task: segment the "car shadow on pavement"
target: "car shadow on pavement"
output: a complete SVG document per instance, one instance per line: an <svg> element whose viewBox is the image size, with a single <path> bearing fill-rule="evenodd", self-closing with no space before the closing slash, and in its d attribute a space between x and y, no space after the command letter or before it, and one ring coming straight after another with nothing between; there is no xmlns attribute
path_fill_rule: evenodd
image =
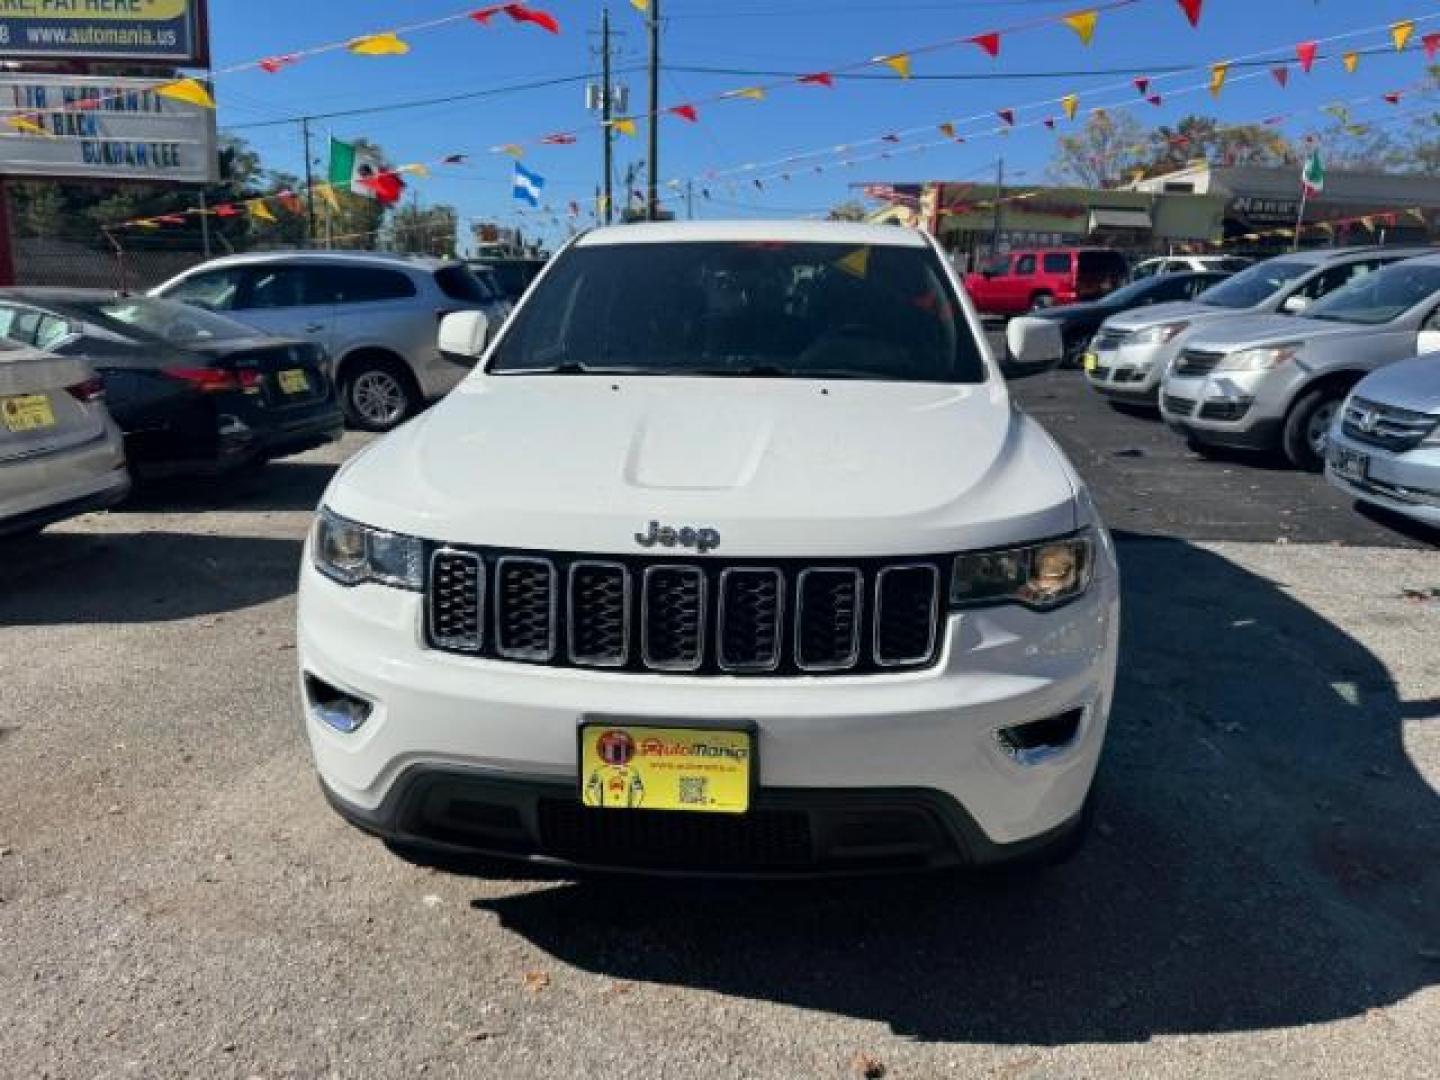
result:
<svg viewBox="0 0 1440 1080"><path fill-rule="evenodd" d="M294 593L303 542L297 539L224 536L192 532L153 531L99 534L52 530L21 540L0 542L0 626L153 623L240 610Z"/></svg>
<svg viewBox="0 0 1440 1080"><path fill-rule="evenodd" d="M1361 644L1277 587L1210 552L1176 541L1120 538L1126 590L1122 660L1096 832L1085 850L1063 867L1026 874L922 877L773 885L594 879L472 902L566 964L617 979L680 986L885 1023L897 1034L922 1040L1028 1044L1146 1040L1159 1034L1237 1031L1311 1024L1362 1015L1440 981L1440 799L1414 767L1402 742L1401 717L1436 716L1440 702L1401 702L1385 666Z"/></svg>
<svg viewBox="0 0 1440 1080"><path fill-rule="evenodd" d="M315 508L338 467L329 463L279 461L218 478L189 478L147 482L139 486L117 512L141 514L221 512L309 511Z"/></svg>

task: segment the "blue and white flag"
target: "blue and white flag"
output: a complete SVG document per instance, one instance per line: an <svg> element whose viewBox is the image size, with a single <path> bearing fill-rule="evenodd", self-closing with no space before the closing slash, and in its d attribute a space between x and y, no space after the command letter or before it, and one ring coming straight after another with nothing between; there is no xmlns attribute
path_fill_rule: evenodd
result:
<svg viewBox="0 0 1440 1080"><path fill-rule="evenodd" d="M517 162L514 166L512 189L512 194L515 199L527 203L532 207L538 208L541 204L541 194L546 182L544 178L538 174L528 170Z"/></svg>

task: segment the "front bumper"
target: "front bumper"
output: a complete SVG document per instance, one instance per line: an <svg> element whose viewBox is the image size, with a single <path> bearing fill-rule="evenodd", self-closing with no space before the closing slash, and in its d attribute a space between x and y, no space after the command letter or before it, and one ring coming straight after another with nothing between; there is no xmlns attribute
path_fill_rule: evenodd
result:
<svg viewBox="0 0 1440 1080"><path fill-rule="evenodd" d="M1289 368L1255 372L1213 372L1206 376L1186 377L1168 373L1161 384L1159 400L1162 417L1171 430L1204 444L1250 450L1271 450L1279 446L1287 411L1303 387L1306 375L1293 365Z"/></svg>
<svg viewBox="0 0 1440 1080"><path fill-rule="evenodd" d="M1086 379L1091 388L1104 396L1123 401L1154 404L1157 396L1159 384L1170 354L1174 350L1168 345L1122 345L1116 348L1091 350L1096 358L1094 365L1086 370Z"/></svg>
<svg viewBox="0 0 1440 1080"><path fill-rule="evenodd" d="M754 809L735 828L760 831L775 827L767 812L800 802L813 838L833 835L832 821L854 819L853 798L901 804L900 815L931 823L921 862L982 861L1065 831L1082 811L1098 764L1113 692L1118 638L1118 577L1108 543L1098 549L1097 577L1086 597L1049 614L1005 606L950 616L940 661L928 670L898 674L750 679L619 673L537 667L439 653L423 647L421 596L373 584L346 589L317 573L306 560L299 593L299 660L302 671L372 703L371 717L357 731L346 735L320 721L307 703L305 723L318 770L331 800L356 824L395 839L415 838L413 789L437 775L517 791L528 832L505 847L462 836L461 847L587 863L534 825L544 803L578 812L577 727L585 720L745 723L758 729L758 788ZM1075 737L1052 752L1016 758L996 738L1001 729L1079 711ZM666 829L721 828L670 822L709 815L663 814ZM619 816L623 823L650 817L639 811L584 813ZM814 862L830 861L827 846L816 840ZM429 829L428 840L452 845L457 839Z"/></svg>
<svg viewBox="0 0 1440 1080"><path fill-rule="evenodd" d="M1427 525L1440 527L1440 446L1422 445L1404 453L1398 453L1350 438L1337 426L1331 430L1326 475L1332 485L1359 501L1391 511ZM1363 479L1343 477L1336 473L1332 463L1336 451L1347 451L1368 456L1368 468Z"/></svg>

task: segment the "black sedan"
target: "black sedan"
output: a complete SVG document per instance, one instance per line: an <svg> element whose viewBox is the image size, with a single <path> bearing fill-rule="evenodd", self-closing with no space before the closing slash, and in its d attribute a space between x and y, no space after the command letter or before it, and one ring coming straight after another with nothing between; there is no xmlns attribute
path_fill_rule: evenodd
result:
<svg viewBox="0 0 1440 1080"><path fill-rule="evenodd" d="M344 424L322 349L311 342L258 335L252 327L178 302L89 290L55 289L4 289L0 291L0 335L56 354L85 356L102 379L107 405L123 434L132 471L143 478L177 475L215 475L338 440Z"/></svg>
<svg viewBox="0 0 1440 1080"><path fill-rule="evenodd" d="M1138 307L1173 301L1187 301L1230 275L1218 272L1182 272L1147 278L1122 287L1095 301L1052 307L1012 320L1007 329L1007 337L1013 355L1024 358L1027 367L1033 367L1036 362L1074 366L1090 340L1103 322L1112 316ZM1035 347L1025 348L1019 343L1027 337L1054 341L1053 332L1036 335L1034 323L1049 323L1047 330L1058 329L1060 354L1036 357Z"/></svg>

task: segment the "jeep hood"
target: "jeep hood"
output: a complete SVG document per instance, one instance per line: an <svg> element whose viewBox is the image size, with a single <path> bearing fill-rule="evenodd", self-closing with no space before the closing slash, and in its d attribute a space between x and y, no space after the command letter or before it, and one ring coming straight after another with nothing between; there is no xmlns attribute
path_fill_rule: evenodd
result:
<svg viewBox="0 0 1440 1080"><path fill-rule="evenodd" d="M665 554L635 541L651 524L719 530L718 556L918 555L1007 544L1066 533L1077 527L1073 472L1040 427L1010 406L1003 383L966 386L877 382L573 376L475 376L429 412L374 444L344 467L325 496L334 511L367 524L445 542L585 552Z"/></svg>

